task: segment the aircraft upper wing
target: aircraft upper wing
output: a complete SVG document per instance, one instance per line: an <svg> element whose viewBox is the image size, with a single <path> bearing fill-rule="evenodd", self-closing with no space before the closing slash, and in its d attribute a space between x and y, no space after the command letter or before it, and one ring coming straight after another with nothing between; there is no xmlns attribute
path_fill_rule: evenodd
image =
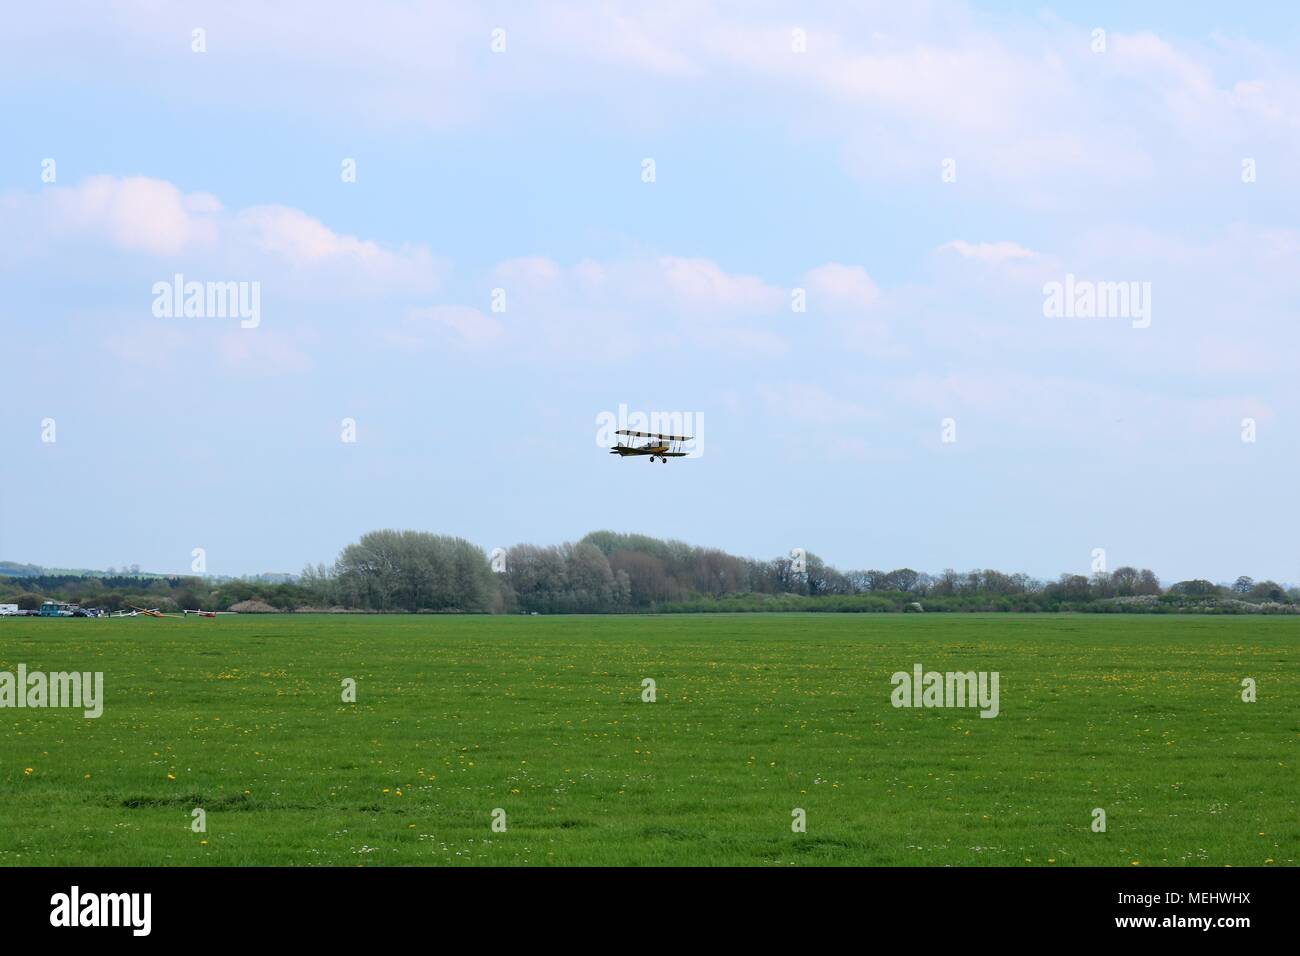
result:
<svg viewBox="0 0 1300 956"><path fill-rule="evenodd" d="M672 441L688 441L692 440L692 436L678 436L621 429L616 432L616 434L634 437L650 438L654 438Z"/></svg>

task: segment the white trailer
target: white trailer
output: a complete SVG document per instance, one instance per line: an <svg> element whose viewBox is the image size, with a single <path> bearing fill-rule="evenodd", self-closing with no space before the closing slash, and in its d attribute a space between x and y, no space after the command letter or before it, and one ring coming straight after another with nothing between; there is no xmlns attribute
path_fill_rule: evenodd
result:
<svg viewBox="0 0 1300 956"><path fill-rule="evenodd" d="M18 614L18 604L0 604L0 616L14 616Z"/></svg>

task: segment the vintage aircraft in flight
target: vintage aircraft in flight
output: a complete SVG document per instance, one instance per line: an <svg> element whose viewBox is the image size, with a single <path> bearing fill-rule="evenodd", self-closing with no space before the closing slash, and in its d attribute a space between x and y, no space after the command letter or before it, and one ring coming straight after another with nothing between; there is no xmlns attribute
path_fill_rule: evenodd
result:
<svg viewBox="0 0 1300 956"><path fill-rule="evenodd" d="M657 456L665 464L670 457L686 457L689 453L681 450L681 444L692 440L691 436L676 436L621 429L616 434L633 438L644 438L654 440L638 446L633 442L624 443L621 441L609 451L622 457L633 456L649 456L652 463Z"/></svg>

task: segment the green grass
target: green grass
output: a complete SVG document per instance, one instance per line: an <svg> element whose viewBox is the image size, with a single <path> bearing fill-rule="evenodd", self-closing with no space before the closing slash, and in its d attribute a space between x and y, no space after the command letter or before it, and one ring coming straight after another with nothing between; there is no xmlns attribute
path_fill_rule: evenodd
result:
<svg viewBox="0 0 1300 956"><path fill-rule="evenodd" d="M1240 617L711 614L652 617L250 616L212 620L0 620L0 669L104 671L107 700L102 718L87 721L77 710L0 709L0 865L757 864L952 865L1295 865L1299 855L1300 619ZM919 662L927 669L999 671L1001 716L982 720L974 710L894 709L889 677ZM1240 680L1257 679L1259 702L1241 702ZM207 833L190 832L192 808L207 809ZM357 679L358 703L341 703L340 682ZM1091 833L1092 808L1106 809L1107 833ZM791 833L791 810L807 811L807 833ZM493 808L507 811L507 833L491 832ZM658 701L641 702L641 680L657 681Z"/></svg>

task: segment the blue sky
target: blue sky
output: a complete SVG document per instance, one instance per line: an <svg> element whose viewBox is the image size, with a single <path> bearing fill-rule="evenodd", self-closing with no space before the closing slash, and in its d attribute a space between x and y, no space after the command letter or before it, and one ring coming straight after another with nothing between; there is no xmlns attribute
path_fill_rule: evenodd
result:
<svg viewBox="0 0 1300 956"><path fill-rule="evenodd" d="M300 570L378 526L457 533L485 547L566 541L598 528L639 531L768 558L801 546L842 567L995 568L1044 576L1089 571L1097 547L1110 565L1150 566L1167 582L1191 576L1300 579L1293 499L1298 464L1295 310L1300 303L1300 78L1295 10L1200 4L773 4L368 4L110 3L15 11L0 44L0 318L6 349L0 429L0 557L50 565L187 571L198 546L213 574ZM609 457L596 441L598 417L621 406L702 420L700 458L663 465ZM154 316L152 286L178 273L197 281L259 283L261 321ZM1045 316L1044 285L1066 278L1150 285L1151 321ZM356 420L356 442L340 441L342 419ZM492 312L492 289L505 290L506 311Z"/></svg>

